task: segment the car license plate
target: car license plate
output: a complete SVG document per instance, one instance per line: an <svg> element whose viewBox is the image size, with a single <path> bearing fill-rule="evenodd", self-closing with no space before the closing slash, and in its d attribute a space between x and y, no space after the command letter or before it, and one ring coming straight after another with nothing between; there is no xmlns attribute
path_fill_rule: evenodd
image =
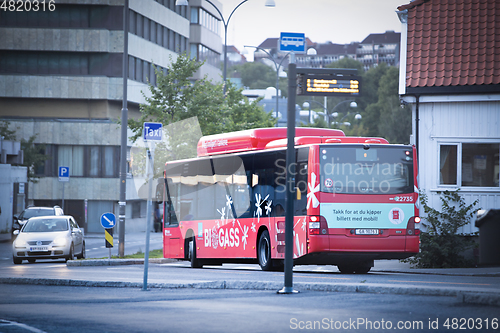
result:
<svg viewBox="0 0 500 333"><path fill-rule="evenodd" d="M34 247L30 247L30 251L33 252L38 252L47 251L49 250L48 246L32 246Z"/></svg>
<svg viewBox="0 0 500 333"><path fill-rule="evenodd" d="M355 232L356 235L377 235L379 234L379 230L377 229L356 229Z"/></svg>

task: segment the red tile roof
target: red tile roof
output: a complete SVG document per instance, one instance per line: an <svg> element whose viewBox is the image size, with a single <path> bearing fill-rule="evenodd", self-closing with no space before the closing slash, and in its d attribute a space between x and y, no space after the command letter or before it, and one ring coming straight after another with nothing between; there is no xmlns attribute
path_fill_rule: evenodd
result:
<svg viewBox="0 0 500 333"><path fill-rule="evenodd" d="M500 84L500 0L415 0L409 4L398 7L399 11L408 10L407 61L406 86L410 88L492 85Z"/></svg>

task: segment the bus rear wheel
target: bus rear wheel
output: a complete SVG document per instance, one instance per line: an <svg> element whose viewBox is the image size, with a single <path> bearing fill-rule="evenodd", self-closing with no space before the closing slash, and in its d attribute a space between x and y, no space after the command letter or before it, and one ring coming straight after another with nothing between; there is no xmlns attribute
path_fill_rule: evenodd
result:
<svg viewBox="0 0 500 333"><path fill-rule="evenodd" d="M202 268L203 266L201 262L196 256L196 241L194 237L194 235L189 243L189 257L191 264L191 268Z"/></svg>
<svg viewBox="0 0 500 333"><path fill-rule="evenodd" d="M269 271L273 269L273 264L271 258L271 248L269 232L265 229L260 236L258 244L258 249L257 253L258 261L260 266L263 271Z"/></svg>
<svg viewBox="0 0 500 333"><path fill-rule="evenodd" d="M371 266L365 265L339 265L338 267L339 271L343 274L365 274L369 272L371 268Z"/></svg>

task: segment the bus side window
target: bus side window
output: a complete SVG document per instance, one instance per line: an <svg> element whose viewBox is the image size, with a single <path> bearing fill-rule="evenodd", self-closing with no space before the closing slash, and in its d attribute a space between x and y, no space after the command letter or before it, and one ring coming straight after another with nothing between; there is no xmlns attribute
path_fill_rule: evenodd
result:
<svg viewBox="0 0 500 333"><path fill-rule="evenodd" d="M177 191L177 186L173 184L173 182L169 180L168 183L168 188L165 192L165 198L163 211L164 213L164 227L170 227L178 225L178 221L175 210L174 200L177 200L175 195Z"/></svg>
<svg viewBox="0 0 500 333"><path fill-rule="evenodd" d="M254 157L254 165L252 177L252 206L255 207L254 214L260 213L263 218L271 215L273 207L275 203L275 167L274 162L277 154L273 153L266 153L256 154ZM258 206L261 209L257 209Z"/></svg>
<svg viewBox="0 0 500 333"><path fill-rule="evenodd" d="M305 215L307 212L307 197L308 183L307 185L308 177L308 160L309 148L300 148L297 152L296 159L297 157L297 162L295 172L295 200L294 206L296 215Z"/></svg>

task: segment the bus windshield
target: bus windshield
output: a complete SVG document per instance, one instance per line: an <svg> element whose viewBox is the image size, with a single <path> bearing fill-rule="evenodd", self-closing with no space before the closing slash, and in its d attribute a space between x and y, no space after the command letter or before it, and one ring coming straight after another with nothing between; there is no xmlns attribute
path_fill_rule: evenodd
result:
<svg viewBox="0 0 500 333"><path fill-rule="evenodd" d="M364 146L345 146L328 146L320 148L321 185L320 192L346 194L393 194L410 193L414 191L413 180L413 157L412 148L407 146Z"/></svg>

